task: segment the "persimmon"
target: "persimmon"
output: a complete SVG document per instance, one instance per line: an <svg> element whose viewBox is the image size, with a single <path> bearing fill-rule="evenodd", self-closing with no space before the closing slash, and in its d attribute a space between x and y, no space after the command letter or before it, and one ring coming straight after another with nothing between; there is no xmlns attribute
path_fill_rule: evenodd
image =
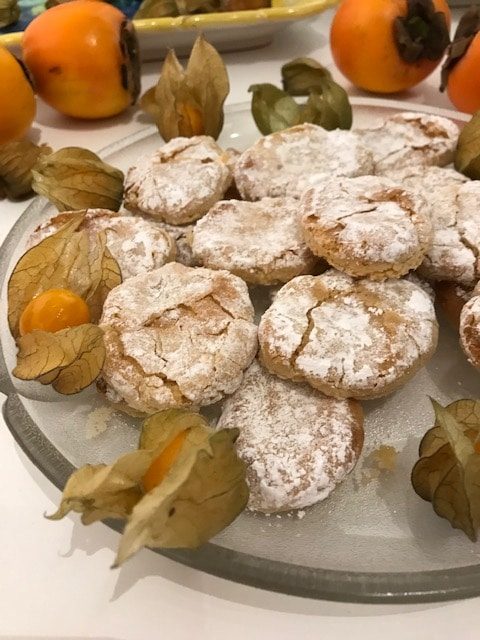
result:
<svg viewBox="0 0 480 640"><path fill-rule="evenodd" d="M185 441L189 429L182 431L169 443L158 457L154 459L144 476L142 481L144 489L148 492L161 483L173 465L179 454Z"/></svg>
<svg viewBox="0 0 480 640"><path fill-rule="evenodd" d="M20 336L36 330L51 332L56 332L66 328L85 324L90 322L90 311L85 301L78 295L67 289L49 289L32 299L24 309L20 318L19 326Z"/></svg>
<svg viewBox="0 0 480 640"><path fill-rule="evenodd" d="M333 19L330 36L332 55L339 70L357 87L373 92L392 93L411 88L430 75L440 62L449 43L450 11L446 0L343 0Z"/></svg>
<svg viewBox="0 0 480 640"><path fill-rule="evenodd" d="M447 93L451 101L458 110L468 113L474 113L480 109L480 83L478 72L480 65L480 11L476 9L470 9L462 17L457 28L453 42L448 51L447 59L442 69L442 81L441 90L447 89Z"/></svg>
<svg viewBox="0 0 480 640"><path fill-rule="evenodd" d="M22 66L16 58L4 47L0 45L0 145L21 139L29 129L35 116L36 108L35 96L32 87Z"/></svg>
<svg viewBox="0 0 480 640"><path fill-rule="evenodd" d="M36 17L25 30L22 41L24 60L32 76L37 93L52 107L67 115L80 118L93 119L113 116L123 111L136 101L140 90L138 44L133 25L120 10L107 3L90 0L75 0L53 7Z"/></svg>

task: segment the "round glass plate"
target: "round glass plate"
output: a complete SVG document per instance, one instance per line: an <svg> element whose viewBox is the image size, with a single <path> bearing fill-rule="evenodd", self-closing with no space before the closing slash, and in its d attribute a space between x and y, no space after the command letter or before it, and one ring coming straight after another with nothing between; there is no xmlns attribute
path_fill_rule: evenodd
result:
<svg viewBox="0 0 480 640"><path fill-rule="evenodd" d="M477 375L467 363L458 345L458 336L446 326L442 326L438 351L427 367L400 391L385 399L364 403L366 415L364 453L356 469L328 500L307 510L304 517L244 514L210 543L195 551L171 550L161 553L184 564L229 579L253 586L306 597L361 602L416 602L461 598L480 594L480 548L435 515L430 505L416 496L410 484L410 473L416 457L421 436L432 423L431 396L444 403L463 397L477 397L479 388ZM103 400L92 387L73 397L65 398L36 384L20 383L9 375L15 360L15 346L8 330L5 301L0 324L0 389L8 396L4 408L5 418L14 436L31 459L57 487L62 488L73 468L86 463L107 462L136 446L139 422L115 412L108 418L108 429L94 437L89 426L92 410L104 406ZM0 277L2 300L6 301L6 284L13 265L23 252L28 235L40 221L54 212L44 199L37 198L26 210L9 234L1 250ZM355 126L371 126L398 110L417 110L444 115L461 122L468 118L456 113L423 106L366 98L353 99ZM101 156L124 171L141 154L154 150L161 143L155 129L149 128L105 148ZM259 137L247 104L227 109L225 127L219 142L224 146L246 147ZM392 445L399 453L395 471L370 481L365 478L365 461L371 451L382 444ZM259 306L266 307L267 293L252 291ZM119 523L108 523L119 529Z"/></svg>

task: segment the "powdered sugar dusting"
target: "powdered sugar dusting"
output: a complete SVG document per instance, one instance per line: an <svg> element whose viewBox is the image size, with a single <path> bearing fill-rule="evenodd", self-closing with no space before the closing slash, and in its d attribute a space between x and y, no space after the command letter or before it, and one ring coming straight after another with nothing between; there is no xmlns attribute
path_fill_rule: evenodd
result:
<svg viewBox="0 0 480 640"><path fill-rule="evenodd" d="M227 269L250 282L262 284L272 284L288 280L313 268L316 260L304 242L298 216L299 202L292 198L265 198L257 202L247 202L231 200L217 203L204 218L198 222L193 235L193 252L197 259L207 267Z"/></svg>
<svg viewBox="0 0 480 640"><path fill-rule="evenodd" d="M247 200L256 200L266 197L291 196L300 197L306 188L318 183L322 183L331 176L356 176L370 173L373 167L370 153L365 149L356 133L342 130L327 131L315 125L305 124L272 134L260 139L240 156L235 169L235 180L242 197Z"/></svg>
<svg viewBox="0 0 480 640"><path fill-rule="evenodd" d="M103 372L104 381L132 408L143 413L151 413L172 406L212 404L237 388L241 381L243 371L253 359L257 349L256 328L253 322L253 310L245 283L228 272L188 268L176 263L170 263L147 275L134 277L111 291L105 303L100 325L104 331L107 356Z"/></svg>
<svg viewBox="0 0 480 640"><path fill-rule="evenodd" d="M265 371L255 360L246 372L241 385L234 395L226 400L217 428L236 427L241 431L236 444L239 455L247 464L247 478L250 488L249 508L269 513L305 507L326 498L353 468L361 449L362 429L359 408L353 402L328 398L306 386L281 380Z"/></svg>
<svg viewBox="0 0 480 640"><path fill-rule="evenodd" d="M140 158L135 166L129 169L125 182L125 205L128 209L159 218L170 224L186 224L199 218L207 212L212 205L220 199L231 184L232 176L228 167L222 159L222 151L211 137L205 136L198 136L190 138L175 138L153 154Z"/></svg>

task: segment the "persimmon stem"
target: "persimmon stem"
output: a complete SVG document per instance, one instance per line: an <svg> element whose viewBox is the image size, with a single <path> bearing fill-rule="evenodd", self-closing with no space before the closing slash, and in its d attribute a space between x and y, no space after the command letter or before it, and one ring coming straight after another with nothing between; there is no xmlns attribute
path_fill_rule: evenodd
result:
<svg viewBox="0 0 480 640"><path fill-rule="evenodd" d="M432 0L407 0L407 16L397 18L394 22L393 27L394 39L401 58L408 63L414 63L424 59L436 61L442 57L450 41L448 28L445 13L436 10Z"/></svg>
<svg viewBox="0 0 480 640"><path fill-rule="evenodd" d="M445 91L450 73L454 67L466 53L473 39L480 29L480 10L476 8L472 7L461 17L452 42L447 49L447 57L442 67L441 74L441 80L440 91Z"/></svg>

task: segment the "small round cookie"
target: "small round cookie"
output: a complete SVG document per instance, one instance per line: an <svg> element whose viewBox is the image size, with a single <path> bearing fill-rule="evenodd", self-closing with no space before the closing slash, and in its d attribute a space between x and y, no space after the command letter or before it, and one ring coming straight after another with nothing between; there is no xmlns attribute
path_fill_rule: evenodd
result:
<svg viewBox="0 0 480 640"><path fill-rule="evenodd" d="M368 276L376 280L401 277L422 263L425 253L431 247L432 229L428 206L421 196L417 195L386 179L373 176L364 176L355 178L344 178L330 181L321 187L313 187L305 192L301 200L302 225L306 242L315 255L323 258L332 266L354 277Z"/></svg>
<svg viewBox="0 0 480 640"><path fill-rule="evenodd" d="M476 285L471 298L466 303L462 309L460 316L460 339L461 345L470 363L476 368L480 370L480 286Z"/></svg>
<svg viewBox="0 0 480 640"><path fill-rule="evenodd" d="M452 162L459 135L458 126L452 121L446 118L427 114L410 112L402 112L389 117L378 128L359 130L358 132L364 145L373 153L376 174L381 175L388 171L415 165L431 165L444 166Z"/></svg>
<svg viewBox="0 0 480 640"><path fill-rule="evenodd" d="M110 292L105 302L100 326L104 332L106 358L102 374L108 399L142 414L150 414L169 407L213 404L239 387L244 372L257 352L257 329L253 322L254 311L244 282L228 272L186 267L177 263L169 263L160 269L131 278Z"/></svg>
<svg viewBox="0 0 480 640"><path fill-rule="evenodd" d="M346 176L351 177L373 173L372 155L361 142L359 136L351 131L338 130L329 131L312 124L303 124L261 138L251 147L244 152L237 161L234 174L237 187L244 200L259 200L265 197L291 196L299 198L306 188L322 182L333 176Z"/></svg>
<svg viewBox="0 0 480 640"><path fill-rule="evenodd" d="M118 263L124 280L133 276L156 269L175 259L176 255L176 250L174 242L170 235L156 224L138 217L123 215L104 209L87 209L84 220L79 230L85 229L90 236L95 237L99 231L105 231L107 247ZM79 212L63 212L44 222L37 228L29 239L29 247L33 246L45 238L57 232L69 219L72 215Z"/></svg>
<svg viewBox="0 0 480 640"><path fill-rule="evenodd" d="M235 393L226 400L216 428L228 428L237 427L240 431L236 446L239 456L247 465L247 482L250 488L249 509L266 513L286 511L305 508L328 497L335 488L354 468L363 447L363 414L360 404L353 400L339 400L327 397L307 385L292 383L271 375L255 360L245 373L242 383Z"/></svg>
<svg viewBox="0 0 480 640"><path fill-rule="evenodd" d="M265 198L256 202L251 202L232 200L218 202L197 224L193 233L193 254L200 263L209 268L228 270L251 284L269 285L286 282L299 274L311 273L317 261L305 243L299 221L299 201L292 198Z"/></svg>
<svg viewBox="0 0 480 640"><path fill-rule="evenodd" d="M125 206L133 212L151 216L173 225L187 224L198 219L208 211L214 203L223 198L232 181L232 175L222 156L223 152L210 136L196 136L191 138L176 138L167 143L153 154L140 158L135 166L130 168L125 178Z"/></svg>
<svg viewBox="0 0 480 640"><path fill-rule="evenodd" d="M262 317L259 328L261 361L269 371L287 379L304 380L327 395L340 398L377 398L388 394L401 386L417 372L434 352L439 334L433 304L428 294L421 288L405 279L376 282L369 279L356 280L336 270L330 270L319 276L299 276L288 283L280 290L271 306Z"/></svg>
<svg viewBox="0 0 480 640"><path fill-rule="evenodd" d="M480 263L477 257L480 250L480 187L476 181L470 181L463 175L450 168L430 167L413 167L408 169L388 173L391 177L410 190L421 195L429 202L433 228L433 241L419 270L422 276L434 281L445 281L454 282L471 288L480 277Z"/></svg>
<svg viewBox="0 0 480 640"><path fill-rule="evenodd" d="M455 330L459 330L461 312L464 306L472 296L473 290L451 282L436 282L434 287L438 304L444 313L446 317Z"/></svg>

